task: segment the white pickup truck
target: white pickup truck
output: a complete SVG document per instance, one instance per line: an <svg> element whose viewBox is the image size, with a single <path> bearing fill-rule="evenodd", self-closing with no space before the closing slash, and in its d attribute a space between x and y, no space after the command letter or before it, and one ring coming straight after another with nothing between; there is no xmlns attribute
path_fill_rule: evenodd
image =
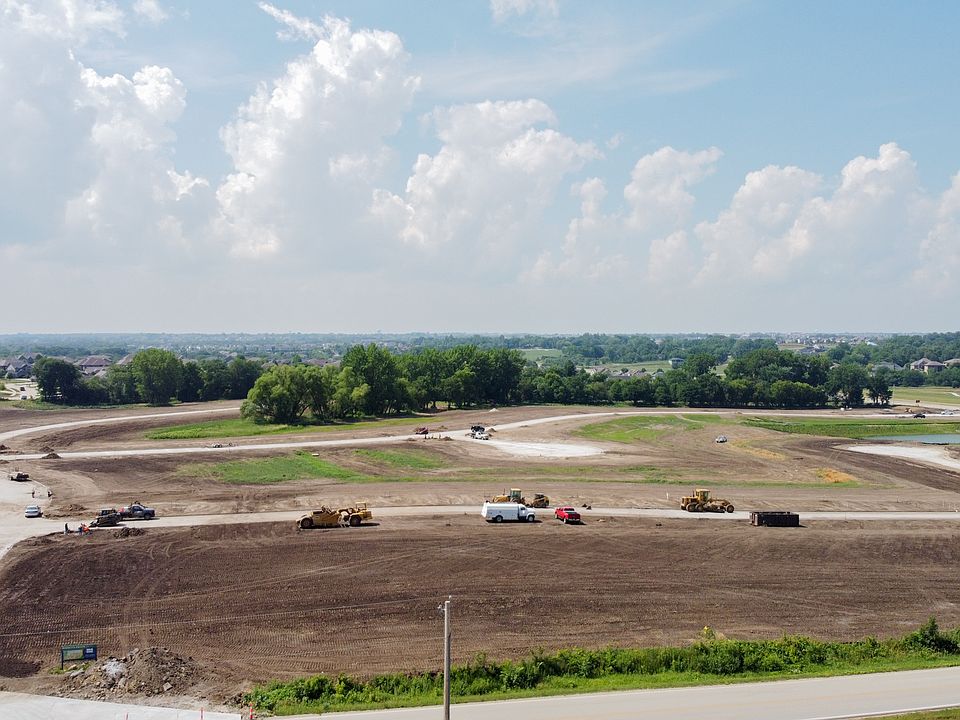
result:
<svg viewBox="0 0 960 720"><path fill-rule="evenodd" d="M489 522L518 521L534 522L536 518L534 510L518 503L503 502L495 503L487 501L483 505L481 512L481 516Z"/></svg>

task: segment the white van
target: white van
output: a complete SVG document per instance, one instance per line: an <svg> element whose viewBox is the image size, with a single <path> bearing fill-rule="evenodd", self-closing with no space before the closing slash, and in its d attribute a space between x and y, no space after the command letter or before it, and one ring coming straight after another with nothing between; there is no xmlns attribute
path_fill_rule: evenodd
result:
<svg viewBox="0 0 960 720"><path fill-rule="evenodd" d="M489 522L518 521L523 521L532 522L536 520L534 510L521 504L506 502L494 503L489 501L484 503L481 512L482 517Z"/></svg>

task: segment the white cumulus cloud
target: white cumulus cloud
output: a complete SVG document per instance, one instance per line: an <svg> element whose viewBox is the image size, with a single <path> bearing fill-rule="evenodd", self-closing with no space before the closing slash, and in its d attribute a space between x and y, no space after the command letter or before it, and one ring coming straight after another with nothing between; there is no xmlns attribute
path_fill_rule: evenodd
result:
<svg viewBox="0 0 960 720"><path fill-rule="evenodd" d="M319 38L310 52L288 63L284 74L269 84L263 83L239 110L236 119L222 128L221 137L234 169L216 191L220 207L219 233L234 254L254 257L273 254L285 245L321 251L343 246L360 229L355 226L364 217L371 192L370 183L390 155L384 139L396 133L420 81L406 70L408 56L397 34L372 30L353 30L346 21L328 17L315 27ZM277 19L290 26L298 23L283 15ZM307 29L309 20L299 24Z"/></svg>
<svg viewBox="0 0 960 720"><path fill-rule="evenodd" d="M133 9L135 14L154 24L160 24L169 17L168 13L158 0L136 0L133 5Z"/></svg>
<svg viewBox="0 0 960 720"><path fill-rule="evenodd" d="M559 8L557 0L491 0L490 5L493 17L496 22L502 22L511 17L534 15L542 17L556 18L559 14Z"/></svg>
<svg viewBox="0 0 960 720"><path fill-rule="evenodd" d="M420 154L402 196L380 190L374 198L374 212L384 220L385 226L409 244L431 252L443 251L448 260L468 272L496 264L502 274L504 259L513 258L530 238L537 235L544 211L553 204L560 182L599 154L593 143L580 143L550 127L557 121L547 104L534 99L522 101L490 102L436 109L429 117L443 145L435 155Z"/></svg>

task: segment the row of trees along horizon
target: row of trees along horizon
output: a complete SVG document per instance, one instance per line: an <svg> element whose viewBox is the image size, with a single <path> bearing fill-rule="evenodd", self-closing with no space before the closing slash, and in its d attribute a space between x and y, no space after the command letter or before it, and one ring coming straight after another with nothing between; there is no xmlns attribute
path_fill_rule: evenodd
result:
<svg viewBox="0 0 960 720"><path fill-rule="evenodd" d="M851 362L836 364L825 354L808 356L763 346L733 358L720 370L721 359L706 352L689 355L682 366L654 376L614 378L604 373L589 373L570 361L542 368L525 360L521 351L503 348L483 349L470 345L395 354L375 344L350 347L338 365L317 366L308 364L279 365L264 369L260 362L246 359L183 361L170 351L152 348L137 353L130 364L111 367L104 378L83 378L76 366L55 358L40 358L34 367L42 399L63 404L119 404L141 402L158 405L180 402L243 398L242 416L270 423L321 422L355 416L377 416L436 410L441 404L451 407L552 403L575 404L629 404L640 406L747 407L806 408L829 405L862 406L866 395L874 404L888 404L895 372L869 373L865 367Z"/></svg>

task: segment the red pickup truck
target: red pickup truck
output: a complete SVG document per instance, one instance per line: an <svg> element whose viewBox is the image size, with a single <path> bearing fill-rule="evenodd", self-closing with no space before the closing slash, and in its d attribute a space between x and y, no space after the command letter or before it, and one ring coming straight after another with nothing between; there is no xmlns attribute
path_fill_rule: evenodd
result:
<svg viewBox="0 0 960 720"><path fill-rule="evenodd" d="M565 524L574 523L578 524L582 522L580 514L574 507L570 506L565 506L555 508L555 519L562 520Z"/></svg>

